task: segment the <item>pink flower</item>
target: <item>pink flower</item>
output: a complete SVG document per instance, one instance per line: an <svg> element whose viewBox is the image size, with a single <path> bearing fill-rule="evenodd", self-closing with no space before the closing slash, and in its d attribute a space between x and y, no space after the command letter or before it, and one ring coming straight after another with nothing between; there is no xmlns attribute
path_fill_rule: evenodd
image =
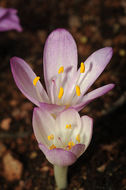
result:
<svg viewBox="0 0 126 190"><path fill-rule="evenodd" d="M77 111L73 109L68 109L63 112L62 112L55 117L50 114L47 110L39 108L34 108L33 117L33 125L34 133L39 144L39 148L42 150L46 157L49 162L50 162L54 165L63 166L68 166L74 163L77 159L79 157L84 153L88 146L91 140L92 135L93 123L93 119L87 116L80 117Z"/></svg>
<svg viewBox="0 0 126 190"><path fill-rule="evenodd" d="M87 91L103 71L109 62L112 56L113 51L111 47L106 47L99 50L90 55L86 61L82 63L79 69L77 71L77 64L78 60L76 43L70 33L64 29L57 29L50 34L46 42L44 49L43 64L44 72L44 76L46 87L47 93L44 89L42 85L39 80L39 79L25 61L20 58L16 57L11 58L10 62L11 66L12 73L15 81L18 87L24 95L36 105L39 107L43 107L49 111L55 113L63 110L68 107L73 108L79 111L83 108L90 102L98 97L102 96L113 88L115 84L109 84L101 87L90 92L86 94Z"/></svg>
<svg viewBox="0 0 126 190"><path fill-rule="evenodd" d="M0 30L1 32L11 30L18 30L16 31L20 32L22 31L22 27L21 27L19 19L17 15L17 10L12 8L1 8L0 6Z"/></svg>

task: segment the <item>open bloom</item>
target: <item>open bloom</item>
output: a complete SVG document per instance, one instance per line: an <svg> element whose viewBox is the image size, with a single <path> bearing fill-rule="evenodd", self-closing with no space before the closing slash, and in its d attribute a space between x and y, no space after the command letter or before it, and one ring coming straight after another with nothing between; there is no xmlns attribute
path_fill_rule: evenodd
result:
<svg viewBox="0 0 126 190"><path fill-rule="evenodd" d="M4 31L13 30L13 29L19 31L17 32L21 32L22 31L22 27L21 27L19 19L17 15L17 10L12 8L1 8L0 6L0 31Z"/></svg>
<svg viewBox="0 0 126 190"><path fill-rule="evenodd" d="M56 118L46 110L38 108L34 108L33 117L33 127L36 138L39 144L40 149L42 150L49 162L51 162L53 165L66 166L73 164L77 159L80 155L82 155L88 146L90 142L92 135L93 122L92 118L88 117L89 116L84 116L80 118L78 112L73 109L68 109L58 114Z"/></svg>
<svg viewBox="0 0 126 190"><path fill-rule="evenodd" d="M114 84L109 84L101 87L90 92L85 95L85 94L90 87L95 81L102 72L110 60L112 56L112 48L108 47L98 50L91 55L84 63L82 62L80 67L77 71L77 61L78 61L76 44L73 38L69 32L64 29L57 29L50 34L46 42L44 50L43 64L44 70L44 76L47 92L47 94L39 80L41 78L35 75L35 74L25 61L20 58L16 57L11 58L11 68L13 76L18 87L26 97L39 107L43 107L50 111L54 113L69 107L73 108L79 111L94 99L106 93L111 90L114 86Z"/></svg>

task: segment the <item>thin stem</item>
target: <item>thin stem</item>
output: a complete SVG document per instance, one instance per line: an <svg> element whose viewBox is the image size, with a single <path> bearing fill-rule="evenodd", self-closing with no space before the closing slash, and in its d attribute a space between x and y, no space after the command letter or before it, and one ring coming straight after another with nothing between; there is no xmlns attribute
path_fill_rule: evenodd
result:
<svg viewBox="0 0 126 190"><path fill-rule="evenodd" d="M54 165L54 173L56 184L59 190L60 188L60 190L63 189L67 188L67 173L68 167L66 167L58 166Z"/></svg>

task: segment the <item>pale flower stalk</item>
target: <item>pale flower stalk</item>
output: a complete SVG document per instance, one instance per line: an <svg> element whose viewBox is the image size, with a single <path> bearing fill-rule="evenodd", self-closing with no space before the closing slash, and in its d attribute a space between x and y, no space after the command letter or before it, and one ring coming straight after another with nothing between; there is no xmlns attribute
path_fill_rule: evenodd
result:
<svg viewBox="0 0 126 190"><path fill-rule="evenodd" d="M67 167L72 164L84 153L88 146L91 140L92 134L93 124L93 120L89 117L85 115L85 116L80 117L77 111L73 109L68 109L62 112L55 117L50 114L47 110L39 108L34 108L33 117L33 125L34 133L38 142L39 146L39 147L45 155L48 161L54 165L54 172L57 185L59 189L62 189L67 187Z"/></svg>
<svg viewBox="0 0 126 190"><path fill-rule="evenodd" d="M85 61L80 64L80 67L77 71L77 64L78 60L77 49L76 44L71 34L67 30L63 29L55 29L49 36L45 44L43 58L43 66L45 83L47 92L45 90L42 85L40 81L39 82L40 77L35 75L35 74L27 63L23 59L16 57L11 58L10 62L11 66L12 73L15 81L18 87L24 95L38 107L42 107L46 109L52 113L57 113L69 107L75 109L79 111L85 107L89 103L93 100L103 95L111 90L114 86L114 84L108 84L87 93L88 90L103 71L109 62L112 56L113 51L111 47L106 47L96 51L88 57Z"/></svg>

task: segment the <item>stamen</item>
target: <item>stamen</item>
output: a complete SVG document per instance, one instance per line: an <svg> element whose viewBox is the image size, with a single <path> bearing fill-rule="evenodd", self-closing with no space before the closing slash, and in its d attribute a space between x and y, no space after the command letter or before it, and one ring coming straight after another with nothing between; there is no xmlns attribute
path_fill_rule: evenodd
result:
<svg viewBox="0 0 126 190"><path fill-rule="evenodd" d="M76 139L80 144L80 135L79 133L76 137Z"/></svg>
<svg viewBox="0 0 126 190"><path fill-rule="evenodd" d="M70 104L65 105L66 107L64 108L68 109L70 106Z"/></svg>
<svg viewBox="0 0 126 190"><path fill-rule="evenodd" d="M54 139L54 135L52 134L48 136L48 140L53 140Z"/></svg>
<svg viewBox="0 0 126 190"><path fill-rule="evenodd" d="M51 115L52 115L54 119L56 119L56 115L52 113Z"/></svg>
<svg viewBox="0 0 126 190"><path fill-rule="evenodd" d="M69 141L71 142L68 142L68 146L69 150L75 145L73 141Z"/></svg>
<svg viewBox="0 0 126 190"><path fill-rule="evenodd" d="M57 148L56 147L53 143L50 147L50 150Z"/></svg>
<svg viewBox="0 0 126 190"><path fill-rule="evenodd" d="M77 84L76 88L76 92L77 96L80 96L81 95L80 88Z"/></svg>
<svg viewBox="0 0 126 190"><path fill-rule="evenodd" d="M68 129L72 129L71 124L67 124L66 127Z"/></svg>
<svg viewBox="0 0 126 190"><path fill-rule="evenodd" d="M60 87L60 89L58 97L60 100L62 98L64 91L63 87Z"/></svg>
<svg viewBox="0 0 126 190"><path fill-rule="evenodd" d="M64 72L64 68L65 67L61 66L58 71L58 75L59 74Z"/></svg>
<svg viewBox="0 0 126 190"><path fill-rule="evenodd" d="M40 78L39 75L38 77L35 77L34 81L33 79L33 84L35 87L37 83Z"/></svg>
<svg viewBox="0 0 126 190"><path fill-rule="evenodd" d="M85 66L83 62L81 62L80 73L84 73L85 71Z"/></svg>

